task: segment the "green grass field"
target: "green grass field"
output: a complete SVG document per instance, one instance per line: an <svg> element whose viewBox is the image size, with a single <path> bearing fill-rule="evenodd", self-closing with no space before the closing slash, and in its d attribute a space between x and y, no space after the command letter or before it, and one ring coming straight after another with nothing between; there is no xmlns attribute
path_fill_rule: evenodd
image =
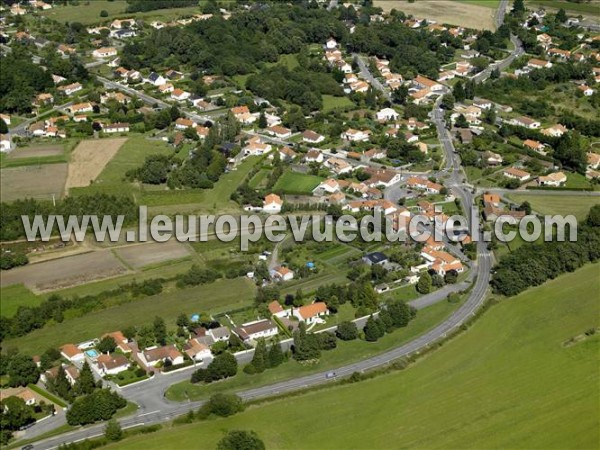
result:
<svg viewBox="0 0 600 450"><path fill-rule="evenodd" d="M328 112L332 111L336 109L343 109L356 106L349 98L345 97L338 97L330 95L322 95L323 107L323 112Z"/></svg>
<svg viewBox="0 0 600 450"><path fill-rule="evenodd" d="M530 8L541 7L551 10L556 10L563 8L569 14L577 16L577 15L600 16L600 6L597 0L593 0L588 2L584 2L578 3L570 1L558 0L526 0L526 6Z"/></svg>
<svg viewBox="0 0 600 450"><path fill-rule="evenodd" d="M215 313L248 305L253 301L255 287L249 280L242 278L231 280L219 280L213 283L186 289L167 291L155 296L144 298L72 319L66 319L60 324L48 325L23 337L4 341L3 348L18 348L27 354L36 354L49 347L57 347L70 342L76 343L88 339L99 336L103 333L121 329L130 325L138 325L151 324L156 315L163 317L169 327L174 327L174 321L180 313L188 314L206 312Z"/></svg>
<svg viewBox="0 0 600 450"><path fill-rule="evenodd" d="M147 436L139 436L109 447L125 450L148 450L174 447L193 448L201 438L204 447L213 448L225 431L233 429L255 430L269 449L286 448L318 449L329 448L360 449L417 448L540 448L597 448L600 437L597 372L600 337L596 335L569 347L562 346L564 342L599 324L598 284L587 282L598 274L598 265L589 265L572 274L565 275L493 307L468 331L405 371L392 373L364 382L327 389L251 407L236 416L176 427Z"/></svg>
<svg viewBox="0 0 600 450"><path fill-rule="evenodd" d="M187 15L195 14L200 12L199 8L195 7L175 8L157 10L145 12L131 13L126 13L127 2L124 0L113 0L115 1L102 0L84 1L80 0L79 5L57 6L49 10L41 12L40 14L60 22L71 21L75 18L81 23L85 25L103 22L116 18L136 17L137 18L155 18L164 21L172 20ZM108 17L101 17L100 14L103 10L108 13Z"/></svg>
<svg viewBox="0 0 600 450"><path fill-rule="evenodd" d="M43 298L43 297L36 295L20 283L19 285L13 285L0 288L0 315L8 317L12 317L16 312L19 306L35 306L40 304Z"/></svg>
<svg viewBox="0 0 600 450"><path fill-rule="evenodd" d="M600 204L600 197L593 197L582 195L549 196L537 195L531 195L516 193L508 195L511 200L519 204L525 201L529 202L534 210L542 214L554 214L566 215L573 214L580 220L586 217L589 210L593 205Z"/></svg>
<svg viewBox="0 0 600 450"><path fill-rule="evenodd" d="M474 4L472 5L482 6L490 8L497 9L499 5L500 1L501 0L455 0L453 1L458 1L463 3Z"/></svg>
<svg viewBox="0 0 600 450"><path fill-rule="evenodd" d="M292 194L305 194L309 195L313 192L311 191L324 179L321 177L288 171L280 177L274 187L275 191Z"/></svg>

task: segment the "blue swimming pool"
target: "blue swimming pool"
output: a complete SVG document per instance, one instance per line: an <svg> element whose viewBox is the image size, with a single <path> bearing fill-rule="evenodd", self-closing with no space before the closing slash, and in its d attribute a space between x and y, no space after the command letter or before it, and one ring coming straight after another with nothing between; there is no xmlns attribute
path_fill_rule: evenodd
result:
<svg viewBox="0 0 600 450"><path fill-rule="evenodd" d="M85 352L88 357L93 358L97 358L99 354L95 349L90 349Z"/></svg>

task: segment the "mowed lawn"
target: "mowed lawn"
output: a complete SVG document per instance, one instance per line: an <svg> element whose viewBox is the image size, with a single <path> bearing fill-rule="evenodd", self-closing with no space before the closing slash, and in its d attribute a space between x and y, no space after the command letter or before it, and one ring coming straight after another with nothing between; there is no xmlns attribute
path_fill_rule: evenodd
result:
<svg viewBox="0 0 600 450"><path fill-rule="evenodd" d="M186 425L114 444L111 448L132 449L194 448L201 439L203 447L212 449L227 429L255 430L269 449L299 448L306 449L473 448L597 448L600 437L599 412L598 356L600 336L596 335L569 347L562 346L564 342L599 324L599 285L588 281L598 275L598 265L589 265L572 274L568 274L496 305L474 324L472 328L406 371L396 372L367 381L314 392L253 407L233 417Z"/></svg>
<svg viewBox="0 0 600 450"><path fill-rule="evenodd" d="M348 97L338 97L331 95L322 95L323 107L323 112L328 112L332 111L336 109L343 109L356 106Z"/></svg>
<svg viewBox="0 0 600 450"><path fill-rule="evenodd" d="M313 189L320 184L323 179L322 177L287 171L280 177L274 187L275 191L291 194L311 194Z"/></svg>
<svg viewBox="0 0 600 450"><path fill-rule="evenodd" d="M131 325L138 326L152 324L153 319L157 316L163 317L170 328L175 328L175 318L182 313L188 314L206 312L215 313L249 305L253 301L255 288L250 280L242 278L231 280L222 279L210 284L179 290L174 290L84 315L80 317L66 320L59 324L48 325L23 337L4 341L3 348L18 348L25 353L34 355L49 347L57 347L67 343L76 343L99 336L104 333L124 328Z"/></svg>
<svg viewBox="0 0 600 450"><path fill-rule="evenodd" d="M600 196L572 195L574 196L566 195L564 196L515 194L507 195L510 199L519 204L525 201L529 202L534 210L542 214L563 215L568 215L573 214L580 220L586 217L591 207L600 203Z"/></svg>

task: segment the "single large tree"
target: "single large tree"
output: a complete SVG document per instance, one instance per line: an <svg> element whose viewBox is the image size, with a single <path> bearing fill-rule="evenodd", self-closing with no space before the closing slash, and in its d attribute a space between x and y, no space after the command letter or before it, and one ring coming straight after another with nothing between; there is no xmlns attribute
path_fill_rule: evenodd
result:
<svg viewBox="0 0 600 450"><path fill-rule="evenodd" d="M431 276L428 272L424 272L420 277L416 287L417 291L422 294L427 294L431 292L432 284L432 280Z"/></svg>

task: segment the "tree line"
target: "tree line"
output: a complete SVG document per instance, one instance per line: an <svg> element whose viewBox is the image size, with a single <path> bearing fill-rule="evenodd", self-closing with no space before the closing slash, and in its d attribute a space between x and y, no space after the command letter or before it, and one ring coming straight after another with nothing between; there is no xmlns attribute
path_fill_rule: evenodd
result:
<svg viewBox="0 0 600 450"><path fill-rule="evenodd" d="M590 211L586 220L579 223L577 230L577 241L573 242L568 241L562 242L553 241L540 244L526 243L513 252L503 257L495 268L491 283L495 292L508 296L516 295L530 287L537 286L566 272L571 272L589 262L596 262L600 257L600 205L595 205Z"/></svg>

